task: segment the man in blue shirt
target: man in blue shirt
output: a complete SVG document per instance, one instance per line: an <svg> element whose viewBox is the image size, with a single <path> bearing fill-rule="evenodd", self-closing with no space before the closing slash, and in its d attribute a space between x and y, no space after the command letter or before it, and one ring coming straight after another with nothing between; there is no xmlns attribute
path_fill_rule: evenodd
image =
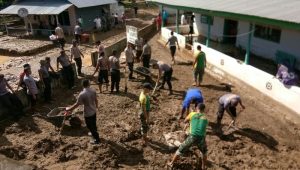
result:
<svg viewBox="0 0 300 170"><path fill-rule="evenodd" d="M199 90L201 89L195 88L191 88L187 90L182 106L182 110L181 112L180 119L183 118L183 117L185 113L189 113L190 109L190 104L195 104L196 107L198 105L196 104L202 103L204 102L204 98L201 91Z"/></svg>

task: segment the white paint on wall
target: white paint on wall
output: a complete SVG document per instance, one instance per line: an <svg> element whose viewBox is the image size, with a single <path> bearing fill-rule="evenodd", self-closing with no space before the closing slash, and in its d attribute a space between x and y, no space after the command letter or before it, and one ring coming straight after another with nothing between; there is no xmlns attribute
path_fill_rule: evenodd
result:
<svg viewBox="0 0 300 170"><path fill-rule="evenodd" d="M300 115L300 107L299 103L300 99L300 87L294 86L288 88L283 85L278 79L274 78L274 76L256 68L249 65L239 63L237 60L231 57L213 49L207 47L199 43L194 43L193 45L195 50L197 45L201 45L202 49L206 54L207 62L213 67L208 71L223 77L224 77L224 72L252 87L264 94L284 105L288 108L294 111Z"/></svg>
<svg viewBox="0 0 300 170"><path fill-rule="evenodd" d="M223 36L224 24L224 18L216 17L214 17L213 24L212 26L211 24L211 39L215 41L221 42L223 39L222 34ZM206 37L207 36L208 28L208 24L201 23L201 14L195 14L195 17L194 30L196 34L201 35Z"/></svg>

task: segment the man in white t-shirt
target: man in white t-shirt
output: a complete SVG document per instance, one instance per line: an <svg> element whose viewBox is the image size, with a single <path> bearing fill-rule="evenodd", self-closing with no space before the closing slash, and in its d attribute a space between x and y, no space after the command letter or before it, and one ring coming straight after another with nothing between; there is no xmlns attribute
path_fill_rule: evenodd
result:
<svg viewBox="0 0 300 170"><path fill-rule="evenodd" d="M101 30L101 19L98 15L98 17L94 19L96 29L99 30Z"/></svg>
<svg viewBox="0 0 300 170"><path fill-rule="evenodd" d="M134 55L132 46L129 42L127 45L127 47L124 51L125 53L126 61L129 71L130 71L129 74L128 78L131 80L132 79L134 79L133 75L134 59Z"/></svg>
<svg viewBox="0 0 300 170"><path fill-rule="evenodd" d="M56 38L59 44L60 44L60 48L62 48L63 50L65 43L65 41L64 32L60 25L58 23L58 25L55 30L55 32Z"/></svg>

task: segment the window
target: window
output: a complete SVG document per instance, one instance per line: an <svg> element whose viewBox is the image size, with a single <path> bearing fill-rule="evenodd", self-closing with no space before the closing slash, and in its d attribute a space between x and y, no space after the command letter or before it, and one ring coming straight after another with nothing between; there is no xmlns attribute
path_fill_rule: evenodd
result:
<svg viewBox="0 0 300 170"><path fill-rule="evenodd" d="M201 15L201 23L208 24L208 23L210 19L210 25L213 25L213 20L215 19L211 16L205 15Z"/></svg>
<svg viewBox="0 0 300 170"><path fill-rule="evenodd" d="M60 15L59 13L58 19L60 24L64 26L70 26L70 22L69 15L68 11L63 11Z"/></svg>
<svg viewBox="0 0 300 170"><path fill-rule="evenodd" d="M272 28L264 26L259 25L255 25L254 37L260 38L263 39L274 42L278 43L280 42L281 34L281 30L279 29Z"/></svg>

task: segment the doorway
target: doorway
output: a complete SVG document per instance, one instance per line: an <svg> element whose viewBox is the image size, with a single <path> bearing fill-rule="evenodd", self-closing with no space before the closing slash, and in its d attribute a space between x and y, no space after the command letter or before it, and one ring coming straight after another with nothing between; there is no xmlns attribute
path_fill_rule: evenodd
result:
<svg viewBox="0 0 300 170"><path fill-rule="evenodd" d="M224 33L223 39L223 43L234 44L236 43L236 38L237 40L236 34L237 36L238 21L227 19L225 19L224 24L224 30L223 35Z"/></svg>

